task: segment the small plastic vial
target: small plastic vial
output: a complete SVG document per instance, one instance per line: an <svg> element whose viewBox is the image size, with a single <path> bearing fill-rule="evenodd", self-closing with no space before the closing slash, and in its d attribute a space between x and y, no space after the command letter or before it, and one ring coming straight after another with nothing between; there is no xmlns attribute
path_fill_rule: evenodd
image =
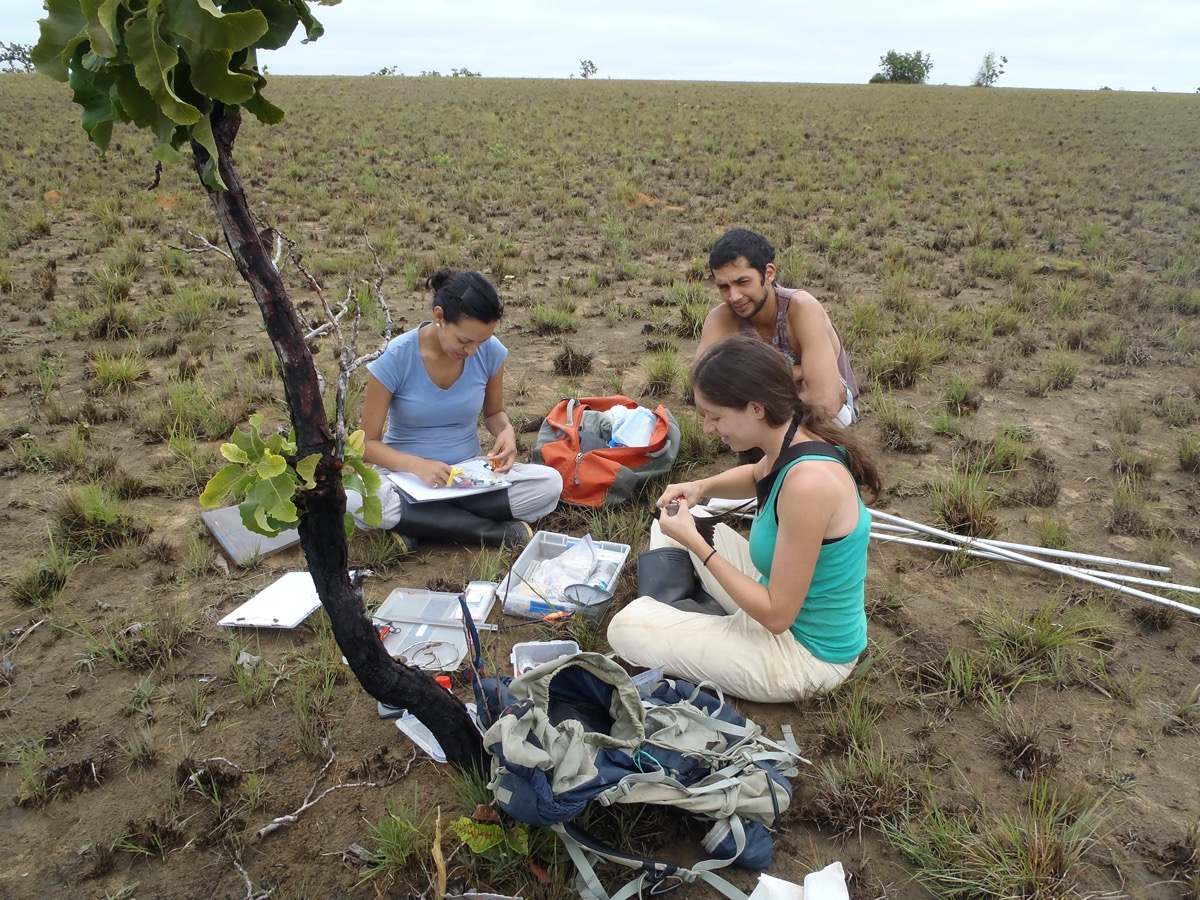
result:
<svg viewBox="0 0 1200 900"><path fill-rule="evenodd" d="M618 572L618 563L614 561L599 561L592 571L586 584L604 590L610 590Z"/></svg>

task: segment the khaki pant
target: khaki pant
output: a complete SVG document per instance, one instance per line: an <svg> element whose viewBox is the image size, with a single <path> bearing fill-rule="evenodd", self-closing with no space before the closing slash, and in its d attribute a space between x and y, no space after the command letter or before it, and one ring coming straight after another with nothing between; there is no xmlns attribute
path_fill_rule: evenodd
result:
<svg viewBox="0 0 1200 900"><path fill-rule="evenodd" d="M776 636L741 610L695 554L689 554L702 585L731 615L714 616L682 611L648 597L638 597L613 616L608 629L608 641L616 653L628 662L649 668L662 665L666 674L696 682L709 680L731 695L758 702L780 702L803 699L835 688L849 676L856 662L835 665L815 658L788 631ZM750 557L748 541L724 524L717 524L713 541L717 552L750 577L759 578ZM681 546L662 534L655 521L651 530L650 549Z"/></svg>

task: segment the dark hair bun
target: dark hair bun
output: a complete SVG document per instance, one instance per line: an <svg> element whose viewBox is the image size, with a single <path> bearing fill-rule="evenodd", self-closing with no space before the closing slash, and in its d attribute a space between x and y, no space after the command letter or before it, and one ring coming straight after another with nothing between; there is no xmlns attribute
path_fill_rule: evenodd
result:
<svg viewBox="0 0 1200 900"><path fill-rule="evenodd" d="M439 269L427 279L426 286L435 293L448 283L451 279L455 277L458 273L448 268L444 267Z"/></svg>

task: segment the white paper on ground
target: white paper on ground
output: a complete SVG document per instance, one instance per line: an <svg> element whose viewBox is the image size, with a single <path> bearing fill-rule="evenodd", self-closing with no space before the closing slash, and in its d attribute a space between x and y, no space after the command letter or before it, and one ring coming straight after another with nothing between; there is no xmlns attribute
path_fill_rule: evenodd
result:
<svg viewBox="0 0 1200 900"><path fill-rule="evenodd" d="M794 883L766 874L760 874L758 883L748 900L804 900L805 893L803 887Z"/></svg>
<svg viewBox="0 0 1200 900"><path fill-rule="evenodd" d="M289 629L296 627L321 605L311 575L305 571L287 573L219 620L218 625L229 627L259 627Z"/></svg>
<svg viewBox="0 0 1200 900"><path fill-rule="evenodd" d="M758 884L748 900L850 900L842 865L839 860L817 872L806 875L803 887L794 883L765 874L760 875Z"/></svg>

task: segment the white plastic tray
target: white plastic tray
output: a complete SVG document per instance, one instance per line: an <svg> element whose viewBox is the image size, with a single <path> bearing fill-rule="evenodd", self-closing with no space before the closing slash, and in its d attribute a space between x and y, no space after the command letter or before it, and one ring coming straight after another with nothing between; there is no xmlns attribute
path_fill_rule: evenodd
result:
<svg viewBox="0 0 1200 900"><path fill-rule="evenodd" d="M385 649L393 657L403 657L411 664L428 671L454 671L460 666L467 652L467 643L461 620L461 611L456 594L437 592L420 589L396 588L371 616L375 624L388 629L383 641Z"/></svg>
<svg viewBox="0 0 1200 900"><path fill-rule="evenodd" d="M521 553L509 574L500 583L496 592L505 613L530 618L541 618L551 613L581 609L568 601L544 597L526 578L535 563L540 560L556 558L582 538L539 530ZM617 581L630 553L630 546L621 543L593 540L598 564L606 563L615 568L607 586L610 590Z"/></svg>

